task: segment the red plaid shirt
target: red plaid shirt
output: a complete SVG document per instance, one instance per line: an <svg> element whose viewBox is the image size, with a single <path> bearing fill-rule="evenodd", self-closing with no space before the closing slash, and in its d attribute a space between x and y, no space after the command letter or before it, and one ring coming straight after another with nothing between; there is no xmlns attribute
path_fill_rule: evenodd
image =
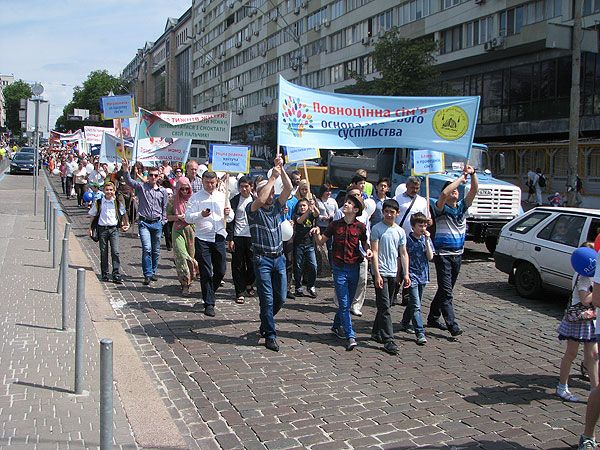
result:
<svg viewBox="0 0 600 450"><path fill-rule="evenodd" d="M338 220L331 222L323 234L329 238L333 236L332 253L333 251L333 261L336 265L355 264L362 262L363 256L359 247L359 242L367 240L366 225L355 219L352 223L348 224L343 218Z"/></svg>

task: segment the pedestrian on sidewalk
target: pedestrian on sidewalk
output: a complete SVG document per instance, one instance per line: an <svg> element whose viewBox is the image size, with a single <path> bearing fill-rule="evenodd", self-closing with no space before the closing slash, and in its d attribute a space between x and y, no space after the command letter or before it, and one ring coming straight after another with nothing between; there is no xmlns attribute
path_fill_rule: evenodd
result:
<svg viewBox="0 0 600 450"><path fill-rule="evenodd" d="M228 200L223 193L217 190L218 179L215 171L205 171L202 176L202 189L194 193L188 202L185 215L185 222L196 224L195 236L195 257L199 267L200 273L202 295L204 306L204 314L210 317L215 317L215 293L220 286L226 271L226 252L225 241L227 234L224 219L228 222L234 219Z"/></svg>
<svg viewBox="0 0 600 450"><path fill-rule="evenodd" d="M429 280L429 263L433 258L433 249L429 233L427 229L430 221L425 215L419 212L410 216L410 221L412 225L412 230L407 237L407 251L409 259L409 267L408 271L411 283L408 292L408 299L407 306L404 312L401 327L405 331L411 332L411 324L416 337L416 341L418 345L426 345L426 338L421 313L421 308L424 290Z"/></svg>
<svg viewBox="0 0 600 450"><path fill-rule="evenodd" d="M282 307L285 301L287 292L286 261L284 254L280 216L292 189L292 183L283 168L283 159L278 155L268 180L263 180L256 185L257 198L246 207L246 211L251 235L256 283L260 306L260 335L265 338L265 348L274 351L279 351L274 318ZM277 200L274 200L274 184L278 177L282 178L283 189Z"/></svg>
<svg viewBox="0 0 600 450"><path fill-rule="evenodd" d="M234 213L234 220L227 224L227 240L228 250L232 253L231 264L236 299L236 303L241 304L245 302L245 295L252 297L256 294L253 288L255 280L255 273L253 263L252 241L246 208L253 200L252 193L252 183L249 177L243 176L238 180L238 187L239 193L234 196L231 201L231 208Z"/></svg>
<svg viewBox="0 0 600 450"><path fill-rule="evenodd" d="M185 177L180 177L175 187L175 192L172 199L169 203L167 211L167 218L172 225L172 239L175 261L175 267L181 286L182 295L188 296L192 282L197 276L199 272L198 264L195 259L195 224L188 224L185 220L185 215L187 204L192 195L192 189L190 181Z"/></svg>
<svg viewBox="0 0 600 450"><path fill-rule="evenodd" d="M370 244L373 255L371 267L375 290L377 311L371 334L373 340L384 345L384 351L392 355L398 355L398 347L394 340L393 324L391 314L391 303L397 282L401 282L405 288L409 288L411 283L409 276L409 260L406 248L406 235L403 229L394 222L400 207L395 199L388 199L383 202L382 209L383 220L373 226L370 237ZM401 272L398 266L398 259L401 263Z"/></svg>
<svg viewBox="0 0 600 450"><path fill-rule="evenodd" d="M158 174L158 169L155 167L148 167L147 182L133 180L129 171L129 164L127 159L122 159L122 165L123 177L126 184L133 188L138 199L139 203L139 222L138 227L142 248L142 268L144 279L143 285L149 286L152 282L157 280L156 273L160 256L160 247L163 224L167 222L166 212L168 201L168 196L166 190L157 184ZM139 175L139 168L137 172Z"/></svg>
<svg viewBox="0 0 600 450"><path fill-rule="evenodd" d="M359 191L358 195L347 195L342 209L343 217L331 223L322 235L316 226L312 232L316 235L315 239L318 244L323 244L328 238L333 237L333 263L332 267L334 286L339 305L333 323L332 330L338 337L347 339L346 350L351 352L357 344L350 315L350 305L355 297L359 282L360 266L364 259L360 247L365 251L368 260L373 256L368 241L366 224L356 219L363 213L364 203Z"/></svg>
<svg viewBox="0 0 600 450"><path fill-rule="evenodd" d="M122 280L120 272L119 241L119 230L125 232L129 229L129 223L124 203L115 197L115 187L113 183L107 181L103 188L103 197L93 202L88 214L94 218L92 222L97 221L100 254L101 276L101 281L109 281L108 247L110 242L111 259L112 265L112 281L117 284L122 284ZM91 237L92 230L90 226L89 233Z"/></svg>
<svg viewBox="0 0 600 450"><path fill-rule="evenodd" d="M462 175L452 182L446 182L437 202L432 200L432 206L436 227L436 233L434 239L434 246L436 250L434 261L436 269L438 289L431 304L426 326L443 330L448 330L454 338L464 333L456 321L453 305L453 289L460 271L466 233L466 214L478 191L478 183L475 171L471 166L465 165ZM470 190L464 199L459 200L459 186L467 181L470 175ZM440 316L443 316L445 323L440 322Z"/></svg>

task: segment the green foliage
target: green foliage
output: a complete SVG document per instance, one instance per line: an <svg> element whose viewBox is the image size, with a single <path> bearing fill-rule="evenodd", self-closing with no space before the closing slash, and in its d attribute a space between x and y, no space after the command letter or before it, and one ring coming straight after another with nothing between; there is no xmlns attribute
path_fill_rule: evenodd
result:
<svg viewBox="0 0 600 450"><path fill-rule="evenodd" d="M80 121L76 122L67 120L67 116L73 113L74 108L90 110L90 114L99 114L99 107L100 97L108 95L112 91L115 95L126 93L127 91L120 78L111 75L105 70L97 70L91 72L81 86L75 86L72 100L63 108L63 115L58 118L55 127L63 130L81 128L84 123ZM110 126L108 120L104 125ZM93 123L86 122L87 125L92 125ZM102 125L101 122L95 124Z"/></svg>
<svg viewBox="0 0 600 450"><path fill-rule="evenodd" d="M394 27L380 37L373 51L373 64L382 77L367 82L363 76L354 73L353 77L357 81L355 85L344 88L343 92L356 94L394 96L430 96L442 94L444 90L439 81L439 73L433 64L435 60L433 54L438 48L436 42L427 38L412 40L401 37L398 28Z"/></svg>
<svg viewBox="0 0 600 450"><path fill-rule="evenodd" d="M20 100L32 97L31 86L22 80L19 80L3 88L3 92L5 99L7 114L6 127L14 134L21 134L21 126L19 118L19 114Z"/></svg>

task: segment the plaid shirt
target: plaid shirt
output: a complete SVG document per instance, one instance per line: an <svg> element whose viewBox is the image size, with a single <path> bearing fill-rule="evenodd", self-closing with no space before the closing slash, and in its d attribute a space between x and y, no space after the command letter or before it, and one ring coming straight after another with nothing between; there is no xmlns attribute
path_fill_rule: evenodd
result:
<svg viewBox="0 0 600 450"><path fill-rule="evenodd" d="M190 179L191 186L192 188L192 192L195 193L202 190L203 188L202 182L202 178L200 176L196 175L197 176L193 179Z"/></svg>
<svg viewBox="0 0 600 450"><path fill-rule="evenodd" d="M329 238L333 236L332 251L333 257L333 261L336 265L355 264L362 262L363 258L359 245L361 241L367 241L367 236L366 225L355 219L350 225L342 218L331 222L323 234Z"/></svg>
<svg viewBox="0 0 600 450"><path fill-rule="evenodd" d="M267 208L260 208L256 211L252 212L251 207L253 203L249 203L246 207L246 213L250 231L253 250L255 255L265 255L271 257L280 256L283 252L283 243L280 225L280 217L282 208L279 202L275 201L271 207Z"/></svg>

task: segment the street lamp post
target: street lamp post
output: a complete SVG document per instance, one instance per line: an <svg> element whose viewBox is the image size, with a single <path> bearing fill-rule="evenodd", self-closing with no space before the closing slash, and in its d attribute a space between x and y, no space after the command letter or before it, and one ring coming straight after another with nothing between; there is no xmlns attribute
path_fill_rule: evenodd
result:
<svg viewBox="0 0 600 450"><path fill-rule="evenodd" d="M37 193L39 172L38 168L39 164L39 113L40 105L42 98L40 97L44 90L43 86L39 83L35 83L31 89L34 96L32 100L35 104L35 115L34 142L35 147L34 170L34 216L38 215L37 214Z"/></svg>

